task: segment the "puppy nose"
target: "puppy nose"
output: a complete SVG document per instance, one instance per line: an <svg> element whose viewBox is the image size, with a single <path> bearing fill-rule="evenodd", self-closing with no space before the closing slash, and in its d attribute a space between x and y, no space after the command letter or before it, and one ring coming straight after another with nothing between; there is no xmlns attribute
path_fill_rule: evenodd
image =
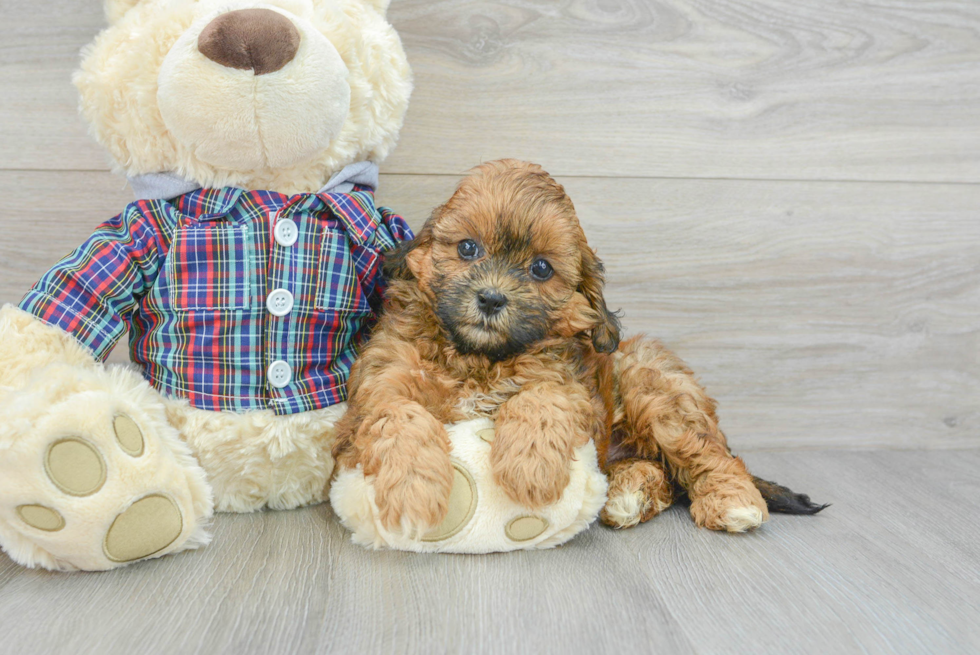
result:
<svg viewBox="0 0 980 655"><path fill-rule="evenodd" d="M300 35L297 29L288 18L272 10L261 8L249 8L223 13L212 20L198 36L198 49L204 56L224 66L237 69L253 69L255 76L278 71L293 59L299 47Z"/></svg>
<svg viewBox="0 0 980 655"><path fill-rule="evenodd" d="M507 297L498 291L493 289L485 289L477 292L477 302L480 309L486 316L493 316L499 313L507 303Z"/></svg>

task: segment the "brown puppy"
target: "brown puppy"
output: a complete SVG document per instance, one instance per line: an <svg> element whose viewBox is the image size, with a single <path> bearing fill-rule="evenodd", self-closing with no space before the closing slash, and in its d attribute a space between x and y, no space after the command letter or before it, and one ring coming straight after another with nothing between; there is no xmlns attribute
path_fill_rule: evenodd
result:
<svg viewBox="0 0 980 655"><path fill-rule="evenodd" d="M339 424L334 456L343 467L363 466L364 475L375 475L376 504L385 527L420 533L445 517L453 479L449 439L442 425L485 415L495 420L496 434L491 451L494 479L515 502L533 509L558 500L569 480L569 463L574 448L593 438L611 487L601 520L618 528L648 520L670 505L680 488L690 495L692 516L699 526L739 532L760 525L772 510L811 514L821 510L806 497L750 476L742 460L731 454L715 417L715 406L684 364L657 342L638 338L619 344L619 323L603 301L603 267L588 245L571 202L562 187L537 165L507 159L479 165L427 222L418 237L390 255L385 263L390 280L384 313L371 340L353 368L349 383L349 411Z"/></svg>

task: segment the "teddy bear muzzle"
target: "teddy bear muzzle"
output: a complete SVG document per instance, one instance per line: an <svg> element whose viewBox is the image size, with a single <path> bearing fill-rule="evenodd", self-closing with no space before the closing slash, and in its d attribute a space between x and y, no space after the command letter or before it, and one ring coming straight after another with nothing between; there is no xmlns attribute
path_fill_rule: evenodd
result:
<svg viewBox="0 0 980 655"><path fill-rule="evenodd" d="M307 161L330 146L344 127L350 107L350 89L346 64L329 38L306 19L277 7L238 3L235 8L200 17L181 36L167 54L159 70L157 96L162 121L178 143L206 163L231 171L281 170Z"/></svg>

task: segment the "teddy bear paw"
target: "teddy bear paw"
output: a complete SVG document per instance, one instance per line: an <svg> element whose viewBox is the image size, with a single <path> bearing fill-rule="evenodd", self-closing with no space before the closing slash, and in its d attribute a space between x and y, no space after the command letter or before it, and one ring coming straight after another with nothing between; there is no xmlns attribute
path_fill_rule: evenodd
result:
<svg viewBox="0 0 980 655"><path fill-rule="evenodd" d="M164 421L162 409L147 411L144 403L128 401L108 390L75 392L48 404L28 393L21 397L16 417L0 429L0 544L14 560L26 565L59 570L106 570L136 561L202 545L209 540L202 523L211 515L211 494L203 473L173 429ZM145 395L148 390L136 387L134 396Z"/></svg>
<svg viewBox="0 0 980 655"><path fill-rule="evenodd" d="M592 523L606 499L606 480L598 468L595 448L591 443L578 449L571 467L571 480L558 501L545 507L530 508L518 504L493 480L490 449L495 436L492 422L486 419L476 419L446 427L452 446L451 458L454 477L448 500L448 510L440 523L418 533L402 529L389 530L381 519L372 476L364 476L360 467L339 470L330 490L331 504L344 525L352 531L354 542L373 548L390 548L420 552L483 553L552 547L569 540Z"/></svg>

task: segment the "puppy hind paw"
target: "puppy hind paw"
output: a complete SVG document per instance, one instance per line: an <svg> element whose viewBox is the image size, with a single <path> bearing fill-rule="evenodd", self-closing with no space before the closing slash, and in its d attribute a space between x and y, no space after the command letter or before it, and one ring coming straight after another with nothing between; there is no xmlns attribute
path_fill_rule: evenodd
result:
<svg viewBox="0 0 980 655"><path fill-rule="evenodd" d="M722 525L727 532L743 532L760 527L765 520L763 513L758 507L749 506L747 507L738 507L727 510L723 518Z"/></svg>
<svg viewBox="0 0 980 655"><path fill-rule="evenodd" d="M631 527L651 519L672 504L672 489L660 465L653 462L642 460L623 460L610 466L608 499L600 514L600 520L608 526L619 529Z"/></svg>
<svg viewBox="0 0 980 655"><path fill-rule="evenodd" d="M607 501L600 514L601 521L607 525L619 529L632 527L639 524L648 504L649 500L641 490L626 491L610 497Z"/></svg>
<svg viewBox="0 0 980 655"><path fill-rule="evenodd" d="M713 494L692 498L691 513L697 525L715 530L737 533L749 531L759 527L769 519L765 503L760 495L753 489L741 494L730 496L724 496Z"/></svg>

